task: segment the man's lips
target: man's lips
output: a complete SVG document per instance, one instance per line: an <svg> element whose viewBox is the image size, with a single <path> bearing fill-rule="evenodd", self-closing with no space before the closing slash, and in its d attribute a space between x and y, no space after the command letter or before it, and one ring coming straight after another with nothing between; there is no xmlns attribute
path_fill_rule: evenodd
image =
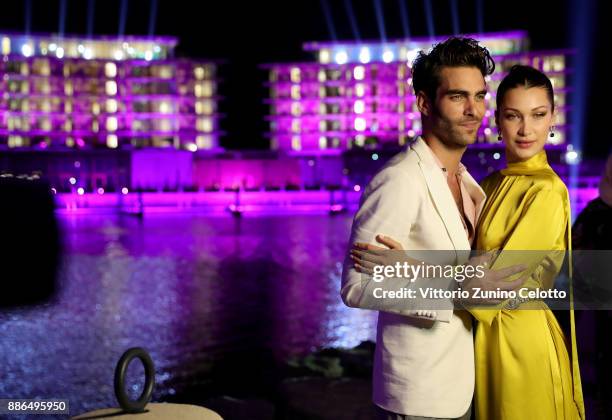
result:
<svg viewBox="0 0 612 420"><path fill-rule="evenodd" d="M479 127L480 123L477 121L469 121L459 124L464 127L471 128L475 128Z"/></svg>

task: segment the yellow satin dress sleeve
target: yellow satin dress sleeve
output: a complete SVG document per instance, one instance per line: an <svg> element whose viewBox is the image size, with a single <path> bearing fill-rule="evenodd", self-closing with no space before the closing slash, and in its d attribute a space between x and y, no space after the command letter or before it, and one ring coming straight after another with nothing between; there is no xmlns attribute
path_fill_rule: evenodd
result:
<svg viewBox="0 0 612 420"><path fill-rule="evenodd" d="M475 403L476 418L484 420L561 419L585 419L585 414L576 346L573 309L571 313L571 339L568 343L554 315L542 301L524 303L516 309L509 309L503 304L493 309L469 309L478 322L475 341L476 382ZM502 250L491 266L495 270L519 263L527 265L527 270L519 275L528 278L523 286L530 289L551 287L563 263L565 252L570 246L570 214L567 188L547 163L546 155L543 151L526 161L509 164L507 168L487 178L482 185L487 195L487 200L479 221L476 242L476 249L487 251Z"/></svg>

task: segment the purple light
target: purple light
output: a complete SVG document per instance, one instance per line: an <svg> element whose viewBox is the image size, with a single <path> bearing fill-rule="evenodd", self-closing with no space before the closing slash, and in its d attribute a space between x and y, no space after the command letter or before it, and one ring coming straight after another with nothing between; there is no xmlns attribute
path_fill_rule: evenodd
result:
<svg viewBox="0 0 612 420"><path fill-rule="evenodd" d="M77 181L76 178L72 177L69 178L69 182L71 185L75 185Z"/></svg>
<svg viewBox="0 0 612 420"><path fill-rule="evenodd" d="M355 192L359 192L361 189L360 185L355 185L353 189L354 189Z"/></svg>
<svg viewBox="0 0 612 420"><path fill-rule="evenodd" d="M127 187L123 187L121 190L122 194L127 195L129 191Z"/></svg>
<svg viewBox="0 0 612 420"><path fill-rule="evenodd" d="M83 187L79 187L77 190L78 195L84 195L85 191Z"/></svg>
<svg viewBox="0 0 612 420"><path fill-rule="evenodd" d="M97 193L101 195L105 193L103 192L105 192L103 188L101 188L101 187L97 189Z"/></svg>

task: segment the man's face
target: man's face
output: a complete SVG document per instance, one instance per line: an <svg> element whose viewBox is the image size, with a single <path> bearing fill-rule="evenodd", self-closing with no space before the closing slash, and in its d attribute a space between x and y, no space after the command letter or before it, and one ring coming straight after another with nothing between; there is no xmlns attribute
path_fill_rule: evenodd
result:
<svg viewBox="0 0 612 420"><path fill-rule="evenodd" d="M440 73L440 85L437 90L435 103L431 113L432 131L442 142L451 147L464 147L475 142L478 129L480 128L485 111L485 103L486 87L484 78L477 67L444 67Z"/></svg>

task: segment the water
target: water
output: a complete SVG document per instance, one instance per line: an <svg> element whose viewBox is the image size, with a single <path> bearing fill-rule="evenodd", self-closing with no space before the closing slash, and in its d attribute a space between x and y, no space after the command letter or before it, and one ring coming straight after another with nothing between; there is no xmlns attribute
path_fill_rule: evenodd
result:
<svg viewBox="0 0 612 420"><path fill-rule="evenodd" d="M306 216L210 217L176 214L147 216L142 220L126 216L61 216L65 247L65 258L60 277L62 287L56 302L32 309L0 312L0 395L4 398L68 398L72 415L103 407L116 406L112 387L114 367L121 354L130 347L141 346L149 351L156 365L156 389L153 400L189 401L224 392L245 395L270 386L284 360L325 346L350 347L374 338L375 314L345 307L339 297L341 263L350 231L351 216ZM142 368L130 366L128 384L135 398L142 386Z"/></svg>

